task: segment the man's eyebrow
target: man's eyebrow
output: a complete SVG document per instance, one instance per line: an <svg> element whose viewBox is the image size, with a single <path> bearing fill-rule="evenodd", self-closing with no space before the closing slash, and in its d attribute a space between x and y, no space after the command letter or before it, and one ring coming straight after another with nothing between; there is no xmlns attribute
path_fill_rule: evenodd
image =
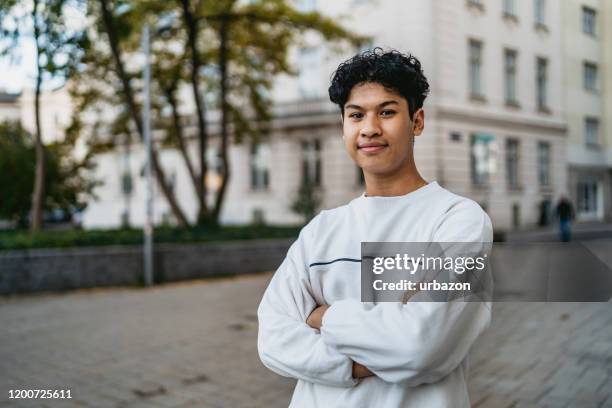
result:
<svg viewBox="0 0 612 408"><path fill-rule="evenodd" d="M387 106L393 104L399 105L399 102L395 100L387 100L378 105L378 108L382 108ZM360 106L355 104L350 104L345 106L345 109L351 109L362 110L364 109Z"/></svg>

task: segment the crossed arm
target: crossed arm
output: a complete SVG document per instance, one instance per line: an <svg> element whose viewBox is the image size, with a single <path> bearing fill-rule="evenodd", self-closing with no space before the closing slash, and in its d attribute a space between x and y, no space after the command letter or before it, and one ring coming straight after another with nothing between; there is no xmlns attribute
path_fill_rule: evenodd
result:
<svg viewBox="0 0 612 408"><path fill-rule="evenodd" d="M355 299L343 299L328 305L317 305L308 272L303 237L309 231L305 228L290 249L286 257L269 284L258 310L259 323L258 350L260 358L265 366L280 375L329 386L352 387L358 384L360 379L373 375L386 382L395 383L401 382L411 386L439 381L453 371L465 358L472 344L490 323L491 314L489 302L420 302L367 304ZM448 239L448 243L459 240Z"/></svg>
<svg viewBox="0 0 612 408"><path fill-rule="evenodd" d="M325 313L329 307L329 305L323 305L315 308L311 313L306 321L309 326L315 329L320 330L321 328L323 317ZM375 375L365 366L360 364L353 361L352 364L352 378L363 378Z"/></svg>
<svg viewBox="0 0 612 408"><path fill-rule="evenodd" d="M362 378L374 375L384 381L392 383L402 382L411 386L439 381L455 369L465 357L474 341L490 323L490 304L474 302L409 302L405 304L383 303L372 305L353 299L339 300L330 305L317 306L307 272L301 273L303 268L295 254L298 246L294 245L286 259L271 280L258 310L259 323L258 350L261 360L265 366L280 375L329 386L342 387L354 387Z"/></svg>

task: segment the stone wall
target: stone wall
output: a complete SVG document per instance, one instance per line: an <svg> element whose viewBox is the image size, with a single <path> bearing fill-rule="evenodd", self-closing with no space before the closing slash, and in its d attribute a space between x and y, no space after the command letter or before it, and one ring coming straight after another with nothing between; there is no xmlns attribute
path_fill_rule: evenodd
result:
<svg viewBox="0 0 612 408"><path fill-rule="evenodd" d="M141 246L122 246L120 247L100 247L6 251L0 252L0 294L5 294L51 291L110 286L126 286L141 285L143 281L143 252ZM293 239L274 239L272 240L236 241L190 244L160 244L155 246L155 283L159 283L210 277L252 273L275 270L283 260Z"/></svg>

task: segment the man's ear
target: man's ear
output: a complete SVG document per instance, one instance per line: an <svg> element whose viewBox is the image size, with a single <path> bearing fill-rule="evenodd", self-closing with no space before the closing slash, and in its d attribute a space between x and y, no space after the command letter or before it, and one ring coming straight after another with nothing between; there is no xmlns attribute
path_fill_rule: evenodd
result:
<svg viewBox="0 0 612 408"><path fill-rule="evenodd" d="M422 131L424 130L425 122L425 115L424 111L421 107L415 113L413 117L413 127L414 133L413 131L414 136L418 136L421 135Z"/></svg>

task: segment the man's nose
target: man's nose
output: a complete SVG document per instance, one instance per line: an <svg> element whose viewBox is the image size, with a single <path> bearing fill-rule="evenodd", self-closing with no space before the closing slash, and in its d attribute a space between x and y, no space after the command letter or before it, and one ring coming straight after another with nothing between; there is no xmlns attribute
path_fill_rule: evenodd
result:
<svg viewBox="0 0 612 408"><path fill-rule="evenodd" d="M360 135L363 137L371 138L372 137L380 136L381 132L379 121L377 115L367 115L364 120L362 130L361 128Z"/></svg>

